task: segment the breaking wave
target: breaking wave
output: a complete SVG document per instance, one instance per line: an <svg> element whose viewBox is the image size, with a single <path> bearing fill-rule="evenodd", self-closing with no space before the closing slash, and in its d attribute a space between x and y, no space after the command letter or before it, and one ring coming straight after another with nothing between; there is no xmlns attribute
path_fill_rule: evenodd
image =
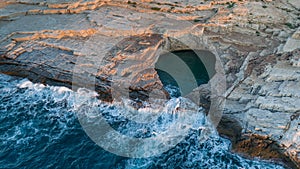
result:
<svg viewBox="0 0 300 169"><path fill-rule="evenodd" d="M0 164L1 168L116 168L124 168L128 169L137 168L164 168L168 169L183 168L235 168L239 169L246 168L285 168L279 165L263 161L246 159L230 152L230 141L218 136L218 134L206 118L201 108L196 110L197 114L197 123L193 124L184 139L169 150L157 156L146 158L128 158L118 156L104 150L91 140L80 124L78 117L84 114L91 108L95 111L101 113L108 123L117 131L127 136L139 138L148 138L164 131L179 118L174 112L178 110L178 106L187 101L183 98L172 98L164 107L152 108L146 106L137 112L130 107L131 102L116 103L112 104L102 102L96 99L97 94L84 89L74 92L67 88L61 87L46 86L41 84L35 84L26 79L21 79L0 74ZM148 120L146 114L144 119L138 119L142 122L136 122L137 118L134 113L155 113L159 115L149 123L142 123ZM129 115L125 113L133 112ZM91 117L96 114L90 114ZM169 89L175 91L175 89Z"/></svg>

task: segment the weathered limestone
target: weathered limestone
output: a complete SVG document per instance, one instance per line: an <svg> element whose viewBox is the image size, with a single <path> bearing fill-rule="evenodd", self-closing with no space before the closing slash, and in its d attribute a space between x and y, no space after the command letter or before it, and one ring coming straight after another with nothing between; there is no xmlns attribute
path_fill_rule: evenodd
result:
<svg viewBox="0 0 300 169"><path fill-rule="evenodd" d="M286 43L283 48L283 51L286 52L290 52L298 48L299 48L300 44L300 27L293 35L292 37L288 38L287 42Z"/></svg>
<svg viewBox="0 0 300 169"><path fill-rule="evenodd" d="M10 0L0 3L0 72L12 75L26 77L36 82L73 87L80 87L95 88L101 99L109 101L125 93L130 93L129 97L147 100L149 94L168 97L154 69L155 62L163 50L172 51L190 49L208 50L219 56L221 62L226 73L228 91L226 93L227 101L224 115L219 128L220 133L231 137L233 142L237 142L236 151L249 153L250 155L259 156L257 152L249 152L250 147L249 140L255 140L256 145L262 144L266 147L275 144L299 166L300 151L299 128L299 104L300 100L299 85L300 74L299 41L299 4L298 0L273 1L269 0L258 2L254 1L226 0L219 1L193 0L188 1L166 0L161 1L151 0L134 0L130 1L112 0L63 1L53 0ZM268 150L264 158L284 158L280 155L272 156L273 150ZM248 135L252 135L247 141L242 138ZM127 79L131 79L130 83L124 83ZM232 125L234 129L226 131Z"/></svg>
<svg viewBox="0 0 300 169"><path fill-rule="evenodd" d="M300 5L299 1L295 0L288 0L289 3L293 5L293 6L299 10L300 9Z"/></svg>
<svg viewBox="0 0 300 169"><path fill-rule="evenodd" d="M299 56L299 50L289 54L277 55L275 64L270 64L262 74L254 70L251 75L246 78L229 96L225 114L230 115L230 116L239 120L243 127L243 133L248 135L251 134L263 136L269 139L276 140L279 145L283 148L284 152L289 155L296 164L299 164L300 142L299 132L300 130L300 120L299 116L300 110L300 99L299 95L300 77L300 69L292 65L288 60L296 56ZM238 113L236 107L240 108ZM239 142L237 147L241 146ZM236 151L240 151L238 147Z"/></svg>

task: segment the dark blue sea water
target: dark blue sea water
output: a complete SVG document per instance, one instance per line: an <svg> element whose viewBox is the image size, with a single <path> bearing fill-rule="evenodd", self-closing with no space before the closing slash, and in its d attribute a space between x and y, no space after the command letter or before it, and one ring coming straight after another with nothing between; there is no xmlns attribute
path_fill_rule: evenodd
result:
<svg viewBox="0 0 300 169"><path fill-rule="evenodd" d="M11 168L86 168L90 169L95 168L99 169L114 168L122 169L149 168L156 168L183 169L188 168L192 169L213 168L219 169L228 168L232 169L253 168L257 169L262 168L284 168L279 165L256 160L248 160L230 152L230 142L223 138L219 137L215 131L207 125L208 121L201 118L203 125L200 129L192 128L184 140L168 151L154 157L144 158L127 158L118 156L106 151L93 142L85 132L81 126L77 117L81 110L82 106L93 106L97 108L100 113L106 112L108 121L112 126L115 125L116 130L124 134L136 131L136 135L140 134L138 128L144 127L127 121L121 118L114 118L113 113L124 111L121 107L100 102L92 96L84 95L90 101L85 104L76 102L73 96L81 92L74 92L62 87L45 86L40 84L34 84L25 79L20 79L0 74L0 168L6 169ZM162 124L155 123L152 125L146 126L148 131L152 132L151 126L157 131L163 130Z"/></svg>

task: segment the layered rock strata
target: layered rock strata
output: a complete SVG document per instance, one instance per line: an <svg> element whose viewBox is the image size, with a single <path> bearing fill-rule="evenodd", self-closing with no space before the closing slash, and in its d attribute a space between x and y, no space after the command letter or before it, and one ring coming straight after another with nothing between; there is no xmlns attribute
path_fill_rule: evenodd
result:
<svg viewBox="0 0 300 169"><path fill-rule="evenodd" d="M129 93L129 97L146 100L151 95L168 97L155 70L155 63L159 56L166 51L193 49L211 51L219 60L218 68L222 67L226 75L227 89L225 96L227 100L221 125L229 129L228 122L235 126L233 131L219 132L232 138L237 151L260 157L260 154L249 152L249 139L259 138L263 144L272 145L274 141L282 153L291 158L295 166L299 164L300 155L299 138L299 102L299 36L300 14L298 0L268 0L262 1L248 0L227 0L201 1L197 0L185 1L165 0L161 1L145 0L120 1L114 0L58 1L54 0L10 0L0 3L0 72L17 76L26 77L33 81L76 88L81 87L94 88L103 100L110 101L116 98L124 92ZM129 83L124 83L126 79L132 79ZM248 150L242 147L248 146Z"/></svg>

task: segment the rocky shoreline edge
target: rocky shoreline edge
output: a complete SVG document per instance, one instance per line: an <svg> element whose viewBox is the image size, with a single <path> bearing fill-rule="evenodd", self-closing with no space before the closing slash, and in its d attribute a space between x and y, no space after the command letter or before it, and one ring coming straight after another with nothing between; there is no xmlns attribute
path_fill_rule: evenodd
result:
<svg viewBox="0 0 300 169"><path fill-rule="evenodd" d="M131 97L147 98L147 92L155 89L162 90L163 86L154 68L159 54L155 52L161 49L169 51L186 50L204 50L211 51L210 46L217 50L213 53L220 57L220 61L224 68L226 76L227 86L226 104L223 113L224 117L220 124L219 130L220 134L230 138L233 144L233 151L243 154L264 159L278 159L292 168L300 168L300 92L298 87L300 83L300 56L299 52L300 40L300 10L299 3L293 0L285 1L274 0L256 1L225 0L221 1L191 1L187 2L165 1L119 1L115 0L78 2L32 1L18 1L13 0L0 3L0 33L0 72L10 75L24 77L33 81L53 85L66 86L74 89L74 78L80 86L88 87L95 86L96 91L100 94L101 99L111 102L111 83L122 83L126 78L133 79L130 85ZM90 81L88 77L93 77L94 81ZM203 45L204 41L210 45Z"/></svg>

